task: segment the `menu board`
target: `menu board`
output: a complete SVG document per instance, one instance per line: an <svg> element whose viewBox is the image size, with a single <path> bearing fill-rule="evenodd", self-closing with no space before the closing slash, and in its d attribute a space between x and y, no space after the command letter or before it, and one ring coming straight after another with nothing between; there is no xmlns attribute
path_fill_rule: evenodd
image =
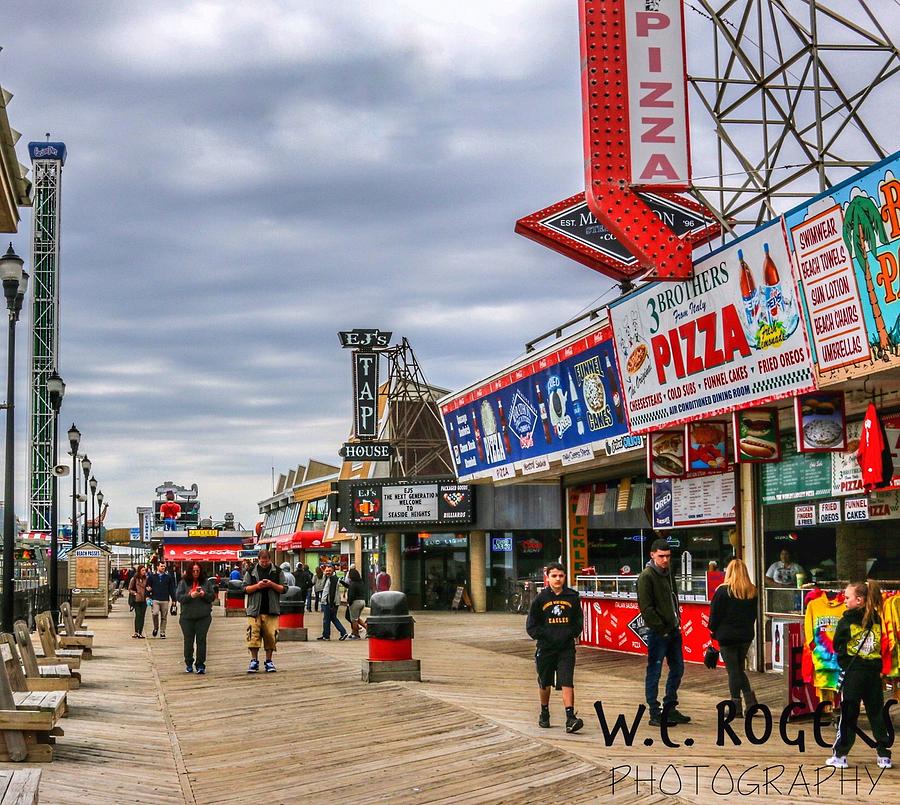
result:
<svg viewBox="0 0 900 805"><path fill-rule="evenodd" d="M813 373L781 218L696 261L692 280L683 283L651 282L609 304L617 361L620 367L630 432L640 434L666 428L795 395L813 389Z"/></svg>
<svg viewBox="0 0 900 805"><path fill-rule="evenodd" d="M762 493L762 502L767 505L787 501L809 498L828 496L832 494L832 467L830 454L797 454L796 449L796 440L794 434L783 436L783 457L781 461L763 464L761 481Z"/></svg>
<svg viewBox="0 0 900 805"><path fill-rule="evenodd" d="M733 472L715 474L689 475L685 478L659 479L653 481L653 528L677 528L702 525L735 523L735 490Z"/></svg>

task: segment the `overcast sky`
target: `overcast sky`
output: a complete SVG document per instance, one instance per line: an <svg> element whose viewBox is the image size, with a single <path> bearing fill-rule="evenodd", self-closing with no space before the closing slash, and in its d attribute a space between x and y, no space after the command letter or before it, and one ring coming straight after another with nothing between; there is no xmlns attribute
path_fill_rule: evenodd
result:
<svg viewBox="0 0 900 805"><path fill-rule="evenodd" d="M336 330L373 325L409 338L430 382L455 390L500 368L521 353L524 342L568 319L610 292L611 281L512 233L515 219L583 189L577 7L573 0L301 2L81 1L38 3L8 0L4 5L0 83L16 95L9 108L10 123L24 134L17 150L26 163L26 141L50 135L67 143L69 157L63 173L60 372L69 384L60 426L77 422L101 487L112 505L107 525L136 525L135 506L150 504L159 482L198 483L206 515L232 511L248 526L257 520L256 502L270 494L272 464L279 473L312 457L333 462L350 426L350 356L338 348ZM19 398L19 513L25 502L25 394ZM27 210L14 247L29 256L30 219ZM694 156L713 142L697 118ZM705 20L689 12L690 41L697 41ZM27 350L19 350L19 387L24 390Z"/></svg>

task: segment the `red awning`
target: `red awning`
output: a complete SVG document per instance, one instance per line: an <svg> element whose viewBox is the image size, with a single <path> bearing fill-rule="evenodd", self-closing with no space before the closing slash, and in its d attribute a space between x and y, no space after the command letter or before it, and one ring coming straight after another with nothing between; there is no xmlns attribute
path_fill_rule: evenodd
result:
<svg viewBox="0 0 900 805"><path fill-rule="evenodd" d="M279 537L275 540L275 549L282 550L300 549L304 550L327 549L333 546L332 542L324 540L325 531L298 531L293 534Z"/></svg>
<svg viewBox="0 0 900 805"><path fill-rule="evenodd" d="M167 561L238 561L241 545L217 546L212 546L208 544L187 544L185 545L169 545L164 548L164 556Z"/></svg>

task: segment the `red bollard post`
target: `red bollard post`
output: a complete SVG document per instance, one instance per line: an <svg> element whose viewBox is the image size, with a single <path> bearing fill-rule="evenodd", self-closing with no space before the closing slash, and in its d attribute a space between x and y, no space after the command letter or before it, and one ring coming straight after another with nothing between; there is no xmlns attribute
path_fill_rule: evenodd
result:
<svg viewBox="0 0 900 805"><path fill-rule="evenodd" d="M278 637L279 641L298 642L306 642L308 638L307 630L304 625L305 598L300 598L300 588L295 587L288 587L285 593L281 596L279 601L280 611L278 624Z"/></svg>
<svg viewBox="0 0 900 805"><path fill-rule="evenodd" d="M412 658L412 643L414 635L414 620L408 609L407 599L403 593L395 591L386 591L373 594L370 603L370 615L366 620L368 635L368 658L362 661L362 681L375 682L392 680L421 681L421 661Z"/></svg>
<svg viewBox="0 0 900 805"><path fill-rule="evenodd" d="M242 590L234 589L228 587L225 592L225 604L224 613L226 617L246 617L245 600L245 596Z"/></svg>

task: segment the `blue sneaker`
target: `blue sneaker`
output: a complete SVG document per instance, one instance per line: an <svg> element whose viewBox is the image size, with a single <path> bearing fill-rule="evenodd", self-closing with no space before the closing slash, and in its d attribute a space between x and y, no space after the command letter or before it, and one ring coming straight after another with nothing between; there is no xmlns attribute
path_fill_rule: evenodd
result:
<svg viewBox="0 0 900 805"><path fill-rule="evenodd" d="M205 675L206 671L205 666L203 665L197 665L196 669L196 673L199 675Z"/></svg>
<svg viewBox="0 0 900 805"><path fill-rule="evenodd" d="M186 673L193 673L194 671L193 666L191 665L186 665L185 670Z"/></svg>
<svg viewBox="0 0 900 805"><path fill-rule="evenodd" d="M259 660L251 660L248 667L247 673L257 673L259 670Z"/></svg>
<svg viewBox="0 0 900 805"><path fill-rule="evenodd" d="M276 672L276 668L273 661L269 660L265 660L264 666L265 672Z"/></svg>

